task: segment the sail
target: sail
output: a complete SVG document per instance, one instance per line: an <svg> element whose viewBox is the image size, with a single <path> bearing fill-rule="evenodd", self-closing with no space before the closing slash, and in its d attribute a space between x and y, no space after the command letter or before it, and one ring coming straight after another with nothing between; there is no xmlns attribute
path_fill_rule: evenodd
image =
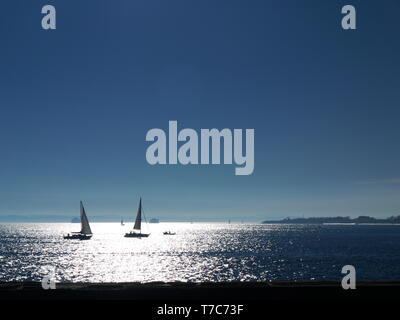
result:
<svg viewBox="0 0 400 320"><path fill-rule="evenodd" d="M140 199L139 205L136 218L135 222L134 229L139 230L141 230L141 213L142 209L141 198Z"/></svg>
<svg viewBox="0 0 400 320"><path fill-rule="evenodd" d="M87 216L86 215L85 210L83 206L82 201L80 203L80 207L81 225L81 233L84 234L92 234L92 233Z"/></svg>

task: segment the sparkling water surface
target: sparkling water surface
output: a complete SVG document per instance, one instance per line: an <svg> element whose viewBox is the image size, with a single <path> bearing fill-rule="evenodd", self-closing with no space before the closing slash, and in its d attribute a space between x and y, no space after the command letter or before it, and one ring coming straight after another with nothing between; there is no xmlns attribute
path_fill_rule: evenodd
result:
<svg viewBox="0 0 400 320"><path fill-rule="evenodd" d="M63 235L72 231L79 231L80 225L71 223L0 223L0 281L40 281L50 268L55 268L57 281L70 282L127 282L176 281L193 282L216 281L271 281L275 280L292 281L313 280L318 281L331 280L338 281L342 278L341 269L346 264L355 265L357 272L357 280L386 281L400 281L400 226L390 225L355 225L351 226L303 225L281 225L206 223L169 223L149 224L144 231L151 231L149 238L123 238L124 234L133 228L133 224L127 223L124 227L117 223L90 223L94 235L90 241L63 240ZM167 229L177 233L173 236L162 235Z"/></svg>

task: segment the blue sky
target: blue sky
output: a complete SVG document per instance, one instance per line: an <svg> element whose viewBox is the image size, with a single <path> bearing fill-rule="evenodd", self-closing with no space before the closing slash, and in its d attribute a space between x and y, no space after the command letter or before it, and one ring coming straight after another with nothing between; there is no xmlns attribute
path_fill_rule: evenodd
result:
<svg viewBox="0 0 400 320"><path fill-rule="evenodd" d="M136 210L139 196L143 197L147 216L177 219L241 219L258 220L297 216L361 215L388 216L400 213L399 126L400 115L398 13L400 6L397 0L375 1L221 1L130 1L126 0L104 1L50 1L57 8L57 31L41 30L41 8L47 1L6 0L1 2L0 19L0 215L17 214L77 214L80 200L84 200L89 215L130 215ZM234 176L234 166L150 166L145 159L147 130L158 127L167 130L169 120L177 120L179 128L255 128L255 172L249 176ZM341 7L349 2L357 8L357 31L343 31L340 26Z"/></svg>

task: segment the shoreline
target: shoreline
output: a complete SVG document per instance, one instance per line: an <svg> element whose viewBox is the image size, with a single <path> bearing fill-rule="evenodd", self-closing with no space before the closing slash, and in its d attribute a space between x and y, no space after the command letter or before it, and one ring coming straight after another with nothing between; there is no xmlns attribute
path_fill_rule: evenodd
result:
<svg viewBox="0 0 400 320"><path fill-rule="evenodd" d="M44 290L39 282L6 282L0 283L0 300L126 300L149 301L200 301L204 300L211 301L225 300L248 301L273 300L290 300L294 299L309 300L357 300L372 299L376 300L399 299L400 281L392 282L357 282L357 290L343 290L340 283L335 281L319 282L312 282L306 281L300 282L273 281L275 282L237 282L193 283L175 282L171 283L161 282L140 283L133 282L111 283L56 283L56 290Z"/></svg>

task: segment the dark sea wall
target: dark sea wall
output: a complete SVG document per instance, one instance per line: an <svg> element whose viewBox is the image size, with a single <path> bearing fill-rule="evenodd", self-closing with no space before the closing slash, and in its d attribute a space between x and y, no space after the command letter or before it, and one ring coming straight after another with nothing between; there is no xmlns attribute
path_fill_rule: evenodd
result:
<svg viewBox="0 0 400 320"><path fill-rule="evenodd" d="M88 283L62 283L56 284L56 289L43 290L41 283L28 282L22 283L12 282L14 283L0 283L0 300L22 300L26 299L43 300L58 300L62 299L73 300L107 300L111 299L122 300L141 300L145 301L154 300L183 300L187 301L200 300L215 300L226 299L232 301L281 300L299 299L303 300L348 299L377 299L400 298L399 294L392 294L400 292L400 282L363 282L357 283L357 290L343 290L339 282L245 282L211 283L103 283L92 284Z"/></svg>

